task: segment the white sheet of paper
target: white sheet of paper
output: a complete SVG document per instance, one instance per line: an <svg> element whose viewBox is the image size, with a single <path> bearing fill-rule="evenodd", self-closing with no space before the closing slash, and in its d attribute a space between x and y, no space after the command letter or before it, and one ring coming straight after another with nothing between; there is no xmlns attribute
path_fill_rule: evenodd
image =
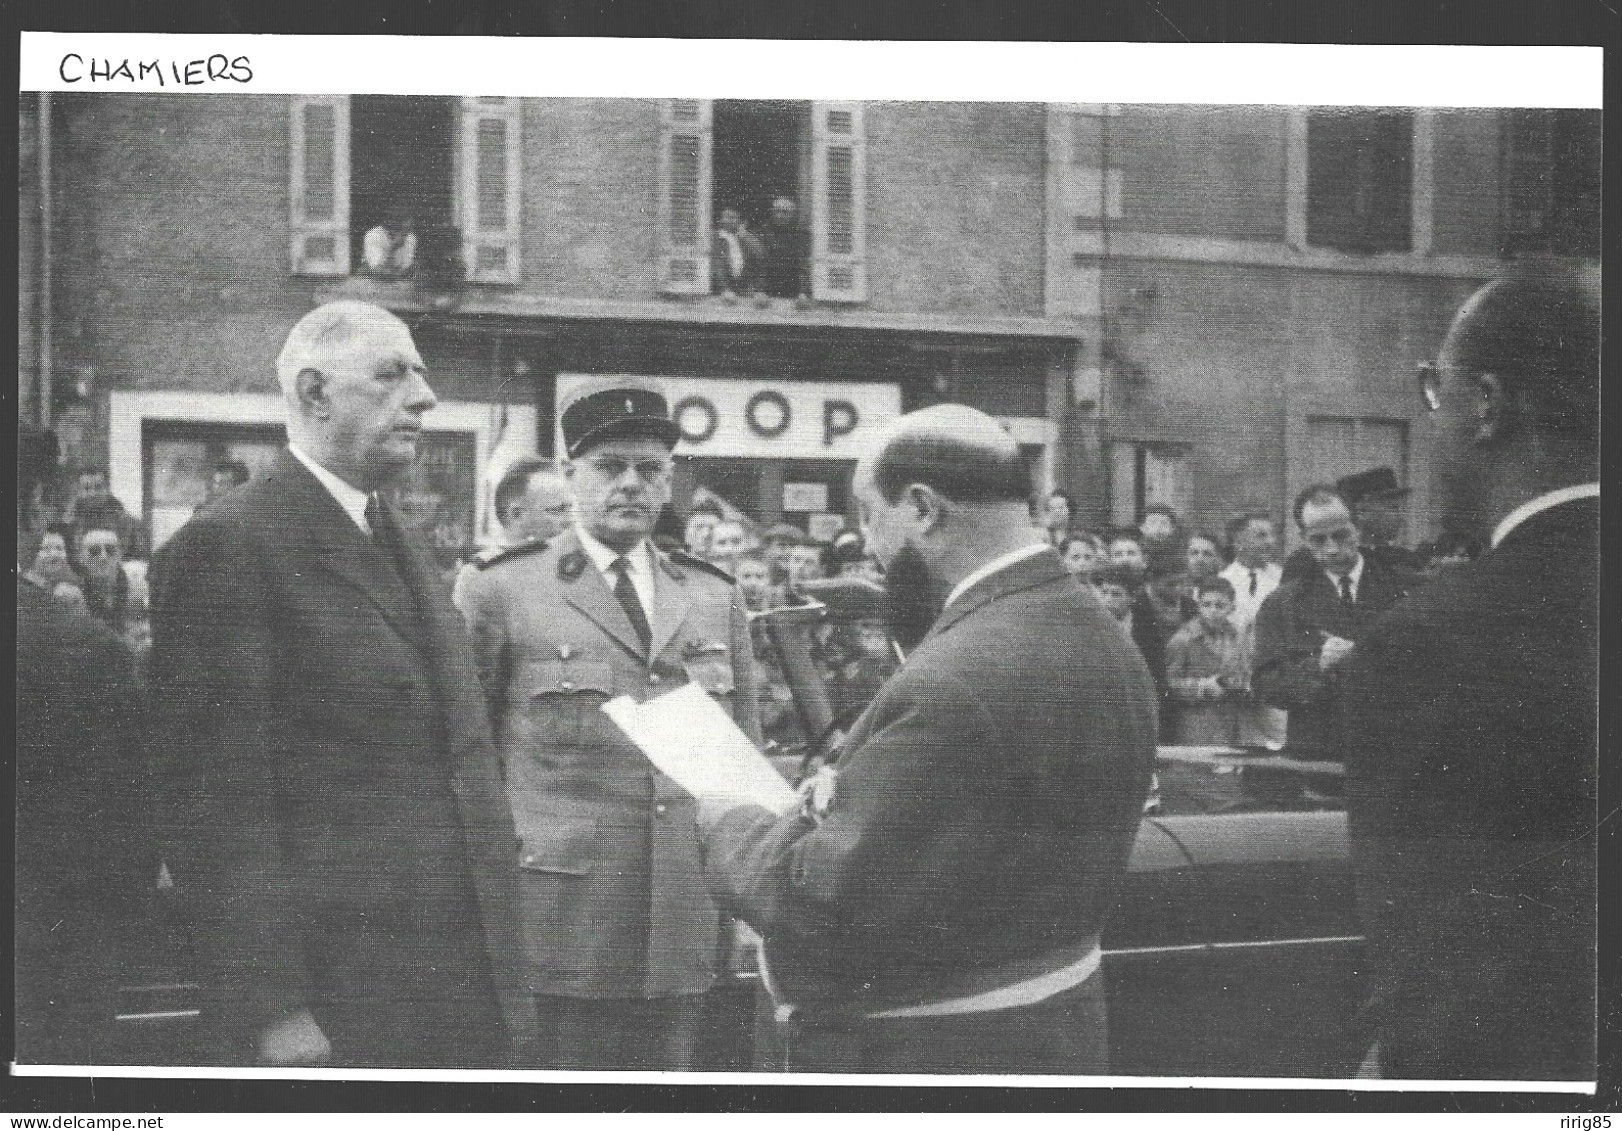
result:
<svg viewBox="0 0 1622 1131"><path fill-rule="evenodd" d="M624 695L602 704L602 709L659 769L696 798L723 798L761 805L776 812L785 812L797 803L798 795L725 712L700 685L691 683L641 704Z"/></svg>

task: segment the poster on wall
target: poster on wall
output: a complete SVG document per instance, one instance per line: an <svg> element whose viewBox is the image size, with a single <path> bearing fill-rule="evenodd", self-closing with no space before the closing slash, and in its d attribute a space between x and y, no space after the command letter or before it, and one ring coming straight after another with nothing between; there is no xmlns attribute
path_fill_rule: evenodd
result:
<svg viewBox="0 0 1622 1131"><path fill-rule="evenodd" d="M474 541L477 488L476 438L468 432L425 432L419 442L418 457L404 481L393 490L391 499L404 527L433 549L442 566L448 566L471 551Z"/></svg>

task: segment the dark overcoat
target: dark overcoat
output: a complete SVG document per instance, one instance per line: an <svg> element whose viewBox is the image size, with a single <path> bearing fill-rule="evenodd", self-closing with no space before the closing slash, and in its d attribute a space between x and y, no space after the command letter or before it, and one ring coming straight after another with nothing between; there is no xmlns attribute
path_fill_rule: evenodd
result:
<svg viewBox="0 0 1622 1131"><path fill-rule="evenodd" d="M1599 500L1584 498L1535 514L1477 562L1445 573L1374 628L1348 665L1345 692L1355 745L1348 759L1349 820L1362 906L1378 966L1370 1012L1386 1075L1423 1078L1594 1079L1598 794Z"/></svg>
<svg viewBox="0 0 1622 1131"><path fill-rule="evenodd" d="M1055 552L1045 550L982 579L953 601L852 729L840 758L833 806L820 824L797 812L783 817L758 807L736 807L704 833L707 873L722 905L761 931L774 986L785 1003L853 1016L952 996L981 976L1096 942L1122 878L1143 810L1156 750L1156 691L1144 661L1093 595L1065 572ZM931 1020L913 1021L927 1043ZM991 1064L998 1052L987 1047L977 1061Z"/></svg>
<svg viewBox="0 0 1622 1131"><path fill-rule="evenodd" d="M1376 620L1409 594L1406 577L1366 555L1355 603L1348 608L1322 569L1315 568L1281 584L1262 605L1254 625L1253 691L1263 702L1288 711L1287 750L1291 757L1314 761L1344 761L1348 734L1339 696L1340 670L1321 670L1318 659L1326 632L1359 644Z"/></svg>
<svg viewBox="0 0 1622 1131"><path fill-rule="evenodd" d="M155 566L154 680L168 809L166 856L177 885L198 907L197 939L211 1006L220 1020L250 1032L323 996L338 997L379 977L375 1001L354 1003L354 1012L379 1031L360 1033L361 1042L386 1057L393 1048L418 1048L454 1067L463 1061L458 1048L432 1049L433 1034L385 1031L414 1022L396 1007L441 993L449 970L467 978L464 1018L523 1047L531 1038L534 1003L523 976L514 911L516 843L465 627L421 548L412 548L404 568L362 532L319 481L285 449L265 475L204 509L164 547ZM374 945L389 954L390 971L347 969ZM350 1059L335 1038L337 1060Z"/></svg>

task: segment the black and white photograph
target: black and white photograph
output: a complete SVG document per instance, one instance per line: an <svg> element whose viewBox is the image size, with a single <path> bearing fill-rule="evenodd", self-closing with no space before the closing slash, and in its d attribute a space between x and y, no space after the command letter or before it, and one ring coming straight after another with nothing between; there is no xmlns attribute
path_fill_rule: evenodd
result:
<svg viewBox="0 0 1622 1131"><path fill-rule="evenodd" d="M1570 57L1593 97L1409 102L1144 96L1144 83L1076 85L1095 102L984 93L836 98L861 82L726 83L727 44L674 44L684 70L717 63L720 78L643 77L619 93L503 93L528 42L473 39L453 81L294 80L249 37L144 37L136 47L59 34L24 46L52 83L20 93L14 1073L414 1080L1009 1083L1593 1091L1598 1075L1599 565L1602 128L1596 48ZM430 41L379 46L408 73Z"/></svg>

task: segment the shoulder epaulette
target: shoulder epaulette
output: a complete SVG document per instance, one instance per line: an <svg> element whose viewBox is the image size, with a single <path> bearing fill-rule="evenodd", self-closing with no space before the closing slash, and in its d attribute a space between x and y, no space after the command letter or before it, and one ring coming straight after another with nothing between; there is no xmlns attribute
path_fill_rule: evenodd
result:
<svg viewBox="0 0 1622 1131"><path fill-rule="evenodd" d="M735 578L728 571L713 563L683 550L673 550L665 552L667 563L672 563L691 568L718 578L730 586L735 584Z"/></svg>
<svg viewBox="0 0 1622 1131"><path fill-rule="evenodd" d="M518 545L486 552L475 557L473 563L478 570L486 570L500 563L544 551L549 543L543 540L533 540Z"/></svg>

